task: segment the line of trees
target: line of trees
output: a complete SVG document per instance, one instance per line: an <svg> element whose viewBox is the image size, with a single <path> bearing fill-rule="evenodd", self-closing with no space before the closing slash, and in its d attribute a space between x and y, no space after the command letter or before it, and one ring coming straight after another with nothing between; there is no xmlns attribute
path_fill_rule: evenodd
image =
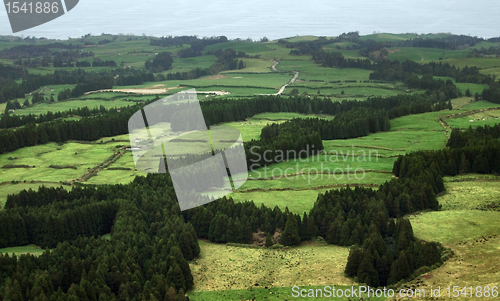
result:
<svg viewBox="0 0 500 301"><path fill-rule="evenodd" d="M101 106L90 109L87 107L83 107L74 109L70 109L67 111L59 111L55 112L49 111L45 114L41 114L37 115L33 114L25 115L15 115L7 114L3 116L0 120L0 128L5 129L23 126L30 123L38 124L46 122L50 122L58 119L73 116L87 117L99 115L113 114L118 112L118 108L114 108L106 109L103 105L99 105ZM20 104L15 101L13 102L8 102L7 105L11 104ZM130 107L140 108L139 104ZM14 109L18 109L22 107L17 107L8 107Z"/></svg>

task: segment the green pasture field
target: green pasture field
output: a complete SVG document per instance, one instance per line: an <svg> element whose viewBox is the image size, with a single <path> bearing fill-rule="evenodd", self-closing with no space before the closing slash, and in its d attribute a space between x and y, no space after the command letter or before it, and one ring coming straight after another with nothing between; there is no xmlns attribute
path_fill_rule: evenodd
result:
<svg viewBox="0 0 500 301"><path fill-rule="evenodd" d="M481 42L480 42L475 45L468 48L466 49L468 50L477 49L486 48L484 49L489 49L491 47L499 47L500 45L500 43L496 43L485 41Z"/></svg>
<svg viewBox="0 0 500 301"><path fill-rule="evenodd" d="M479 101L471 103L463 106L462 109L467 110L465 111L470 111L479 109L494 108L500 107L500 104L497 104L482 100Z"/></svg>
<svg viewBox="0 0 500 301"><path fill-rule="evenodd" d="M354 80L360 81L369 80L370 70L351 68L334 68L322 67L309 60L280 60L276 68L281 71L299 71L300 73L298 79L305 80L337 81Z"/></svg>
<svg viewBox="0 0 500 301"><path fill-rule="evenodd" d="M226 123L220 125L234 127L240 130L243 141L249 141L253 139L259 140L262 128L268 124L276 123L280 123L294 118L307 118L312 117L329 118L333 118L333 116L325 115L306 114L292 113L286 113L283 112L279 113L264 113L256 115L244 121L238 121Z"/></svg>
<svg viewBox="0 0 500 301"><path fill-rule="evenodd" d="M137 172L134 162L132 152L128 152L122 156L115 162L105 169L100 171L97 175L89 179L86 183L99 185L106 184L112 185L117 184L127 184L133 181L136 176L143 176L147 174L138 170ZM112 168L129 168L129 170L112 170Z"/></svg>
<svg viewBox="0 0 500 301"><path fill-rule="evenodd" d="M486 205L496 202L500 203L500 177L493 175L480 175L471 174L465 175L449 177L444 178L446 193L439 198L439 202L442 206L442 210L473 210L484 207Z"/></svg>
<svg viewBox="0 0 500 301"><path fill-rule="evenodd" d="M441 242L447 247L452 249L455 255L441 267L420 278L423 282L423 286L440 286L444 288L451 286L467 287L486 286L498 286L498 271L500 267L498 260L500 253L500 211L486 211L476 210L476 208L493 203L499 204L499 193L498 176L469 174L452 177L445 177L445 185L447 192L438 199L444 211L428 212L409 216L415 236L421 239Z"/></svg>
<svg viewBox="0 0 500 301"><path fill-rule="evenodd" d="M313 207L314 203L317 199L319 193L322 193L333 188L325 188L323 189L317 189L294 191L289 190L281 191L266 191L264 192L260 191L240 193L231 193L228 197L234 198L235 202L252 201L259 206L263 204L272 208L277 205L282 211L287 207L293 213L302 215L304 212L308 213Z"/></svg>
<svg viewBox="0 0 500 301"><path fill-rule="evenodd" d="M340 172L337 174L323 174L315 173L300 175L286 175L280 176L281 172L275 170L274 175L276 178L268 180L247 180L236 192L243 193L250 192L253 190L263 190L270 191L282 189L299 190L304 190L313 189L316 187L351 184L362 184L366 185L373 184L381 184L392 179L393 177L391 173L357 172L355 176L353 172L348 175L347 173L341 174ZM272 169L268 174L269 177L273 176Z"/></svg>
<svg viewBox="0 0 500 301"><path fill-rule="evenodd" d="M37 190L40 186L51 187L58 187L62 185L58 184L52 183L28 183L30 182L25 183L21 182L22 183L15 183L17 184L9 183L5 183L1 185L0 186L0 211L4 206L8 195L12 194L16 194L23 190L30 190L28 189ZM70 186L62 186L67 189L70 189Z"/></svg>
<svg viewBox="0 0 500 301"><path fill-rule="evenodd" d="M479 112L474 114L456 118L452 118L445 120L449 125L454 128L468 128L470 127L475 128L479 126L486 126L484 125L492 126L496 124L500 123L500 110L492 110L488 111ZM481 120L484 118L486 120Z"/></svg>
<svg viewBox="0 0 500 301"><path fill-rule="evenodd" d="M493 211L465 210L446 210L442 211L427 212L410 217L410 219L415 235L419 238L429 241L437 241L446 244L455 244L461 241L470 241L483 236L500 235L500 213Z"/></svg>
<svg viewBox="0 0 500 301"><path fill-rule="evenodd" d="M480 96L484 89L488 88L488 85L484 84L464 83L455 83L455 84L462 92L464 96L465 94L465 92L468 88L470 91L473 99L474 94L477 93L478 93Z"/></svg>
<svg viewBox="0 0 500 301"><path fill-rule="evenodd" d="M40 247L33 244L30 244L30 245L14 247L2 248L0 249L0 253L9 254L11 257L14 253L17 257L18 256L25 254L39 256L43 254L45 250L40 248Z"/></svg>
<svg viewBox="0 0 500 301"><path fill-rule="evenodd" d="M343 170L345 177L348 171L351 177L355 170L358 170L358 178L362 168L364 170L392 171L393 163L396 158L385 158L363 157L358 157L348 156L348 154L343 154L339 152L338 154L322 154L296 160L291 160L278 163L271 165L266 169L264 168L252 169L248 174L253 178L267 178L272 176L273 170L275 175L279 174L281 170L283 175L288 175L295 174L302 171L303 172L315 173L319 171L335 173L339 178L341 173L339 169Z"/></svg>
<svg viewBox="0 0 500 301"><path fill-rule="evenodd" d="M271 67L273 64L272 60L260 59L244 58L240 60L243 60L245 64L245 68L240 70L231 70L220 72L223 74L238 73L242 72L263 73L268 73L272 72Z"/></svg>
<svg viewBox="0 0 500 301"><path fill-rule="evenodd" d="M304 36L298 36L283 38L286 40L293 43L300 42L313 41L317 39L319 37L310 35L306 35Z"/></svg>
<svg viewBox="0 0 500 301"><path fill-rule="evenodd" d="M493 68L500 67L500 58L468 58L464 57L466 58L457 58L445 59L441 62L445 63L449 63L450 65L454 65L459 68L463 68L467 66L472 67L470 66L475 66L481 69L484 68Z"/></svg>
<svg viewBox="0 0 500 301"><path fill-rule="evenodd" d="M205 47L205 51L214 51L220 49L226 49L231 48L237 52L241 51L252 55L256 52L260 52L272 50L267 43L250 42L240 41L230 41L228 42L215 44Z"/></svg>
<svg viewBox="0 0 500 301"><path fill-rule="evenodd" d="M443 127L438 121L439 118L445 116L450 115L462 112L458 110L441 110L443 111L431 112L422 114L410 115L397 118L391 120L391 131L400 130L414 130L437 131L444 131Z"/></svg>
<svg viewBox="0 0 500 301"><path fill-rule="evenodd" d="M389 58L395 60L403 62L407 59L420 63L428 63L432 61L450 62L452 59L454 63L455 62L460 60L465 59L469 51L465 50L448 50L432 48L406 47L396 47L392 48L389 48Z"/></svg>
<svg viewBox="0 0 500 301"><path fill-rule="evenodd" d="M299 82L294 84L287 87L284 93L286 94L290 94L292 90L296 88L300 94L306 93L310 95L316 95L319 89L320 95L324 95L331 96L337 98L348 98L360 100L366 99L367 97L374 96L395 96L404 92L400 91L375 87L366 86L354 87L343 87L339 85L337 88L323 87L312 88L308 87L303 87L303 82ZM344 91L344 94L341 92Z"/></svg>
<svg viewBox="0 0 500 301"><path fill-rule="evenodd" d="M172 69L164 73L168 73L183 72L190 71L196 68L203 68L201 69L207 68L214 64L216 60L215 56L211 55L205 55L197 57L183 58L175 57L172 65Z"/></svg>
<svg viewBox="0 0 500 301"><path fill-rule="evenodd" d="M343 50L344 51L353 51L353 55L355 53L359 54L359 52L355 50L346 50L347 46L348 47L356 46L357 44L353 42L349 42L345 41L347 42L338 42L326 45L323 46L323 49L326 50L330 50L339 51L343 53L344 54ZM338 49L339 46L342 49Z"/></svg>
<svg viewBox="0 0 500 301"><path fill-rule="evenodd" d="M260 55L260 58L266 60L275 60L279 61L284 60L309 60L311 56L300 56L290 55L291 48L287 48L277 43L277 41L274 41L263 44L268 49L263 49L257 52L249 53L252 55ZM278 64L277 68L280 70Z"/></svg>
<svg viewBox="0 0 500 301"><path fill-rule="evenodd" d="M356 156L363 155L362 151L366 152L366 156L370 155L374 156L378 154L385 157L390 156L394 156L419 150L431 150L444 148L447 138L444 129L439 131L417 130L396 130L389 132L380 132L363 137L343 140L333 140L323 141L325 151L330 153L336 151L340 153L342 150L344 154L349 150L351 155L354 152Z"/></svg>
<svg viewBox="0 0 500 301"><path fill-rule="evenodd" d="M452 105L453 109L457 109L458 110L462 107L471 103L474 102L474 97L470 97L465 96L457 98L451 100Z"/></svg>
<svg viewBox="0 0 500 301"><path fill-rule="evenodd" d="M500 75L500 67L492 67L490 68L484 68L480 70L480 74L481 73L489 75L496 75L497 77L497 79Z"/></svg>
<svg viewBox="0 0 500 301"><path fill-rule="evenodd" d="M198 299L192 300L214 300L204 298L203 292L211 291L216 294L223 294L222 290L245 290L268 287L272 289L282 287L321 285L356 285L353 281L345 277L343 273L349 251L347 247L306 243L294 248L278 249L237 247L226 245L210 243L202 240L198 240L201 250L200 257L190 263L195 285L194 290L189 294L199 295ZM267 292L268 297L273 297ZM219 300L223 300L219 295Z"/></svg>
<svg viewBox="0 0 500 301"><path fill-rule="evenodd" d="M80 177L86 172L88 168L92 168L101 163L111 156L116 149L115 147L119 142L104 144L85 144L70 142L59 146L55 143L48 144L19 149L13 152L0 155L0 166L11 165L28 165L37 167L23 168L4 168L0 169L0 182L14 181L46 181L55 182L66 181ZM76 167L76 169L69 168L61 169L50 168L49 165L71 165Z"/></svg>
<svg viewBox="0 0 500 301"><path fill-rule="evenodd" d="M281 73L268 73L262 74L240 73L229 73L231 74L206 76L197 79L187 80L171 80L152 83L148 83L141 85L116 87L116 89L136 89L160 85L164 85L165 88L184 86L192 86L201 91L203 91L205 87L215 87L213 86L227 87L244 88L245 86L261 88L272 88L278 90L283 85L289 82L293 74Z"/></svg>
<svg viewBox="0 0 500 301"><path fill-rule="evenodd" d="M469 89L473 99L475 95L473 94L478 93L480 96L484 89L488 88L488 85L484 84L464 83L457 83L454 78L450 77L443 77L435 76L432 78L436 79L440 79L444 81L451 80L461 91L464 96L467 89Z"/></svg>

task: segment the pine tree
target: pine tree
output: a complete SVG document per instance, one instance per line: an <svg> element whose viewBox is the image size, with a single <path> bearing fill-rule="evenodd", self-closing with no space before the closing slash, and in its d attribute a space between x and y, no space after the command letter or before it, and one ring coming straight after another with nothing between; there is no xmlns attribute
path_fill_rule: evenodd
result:
<svg viewBox="0 0 500 301"><path fill-rule="evenodd" d="M390 284L394 284L403 279L405 279L411 275L411 273L412 273L408 264L408 259L405 251L402 251L400 254L399 258L398 258L392 263L388 283Z"/></svg>
<svg viewBox="0 0 500 301"><path fill-rule="evenodd" d="M289 213L287 219L284 232L282 234L281 239L281 243L285 246L290 246L299 244L301 240L300 238L297 219L296 218L292 213Z"/></svg>
<svg viewBox="0 0 500 301"><path fill-rule="evenodd" d="M268 248L273 246L273 244L272 237L270 233L267 233L265 243L265 247L269 247Z"/></svg>
<svg viewBox="0 0 500 301"><path fill-rule="evenodd" d="M350 248L350 250L345 269L345 274L349 277L353 277L357 275L357 272L361 261L364 255L363 251L357 246L353 246L355 247Z"/></svg>
<svg viewBox="0 0 500 301"><path fill-rule="evenodd" d="M170 268L166 276L166 279L167 283L173 283L175 287L175 288L179 289L181 288L186 289L186 286L184 276L181 269L177 263L174 263Z"/></svg>
<svg viewBox="0 0 500 301"><path fill-rule="evenodd" d="M365 283L370 286L374 287L378 287L379 285L379 281L378 272L374 269L373 264L373 259L370 253L368 252L364 252L363 257L360 264L358 268L357 275L359 282L364 283Z"/></svg>

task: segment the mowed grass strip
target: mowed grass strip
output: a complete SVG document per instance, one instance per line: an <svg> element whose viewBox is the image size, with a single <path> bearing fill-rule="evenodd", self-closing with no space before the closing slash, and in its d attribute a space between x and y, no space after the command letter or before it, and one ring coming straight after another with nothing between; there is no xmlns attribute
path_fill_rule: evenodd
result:
<svg viewBox="0 0 500 301"><path fill-rule="evenodd" d="M189 264L194 278L195 287L193 292L245 289L252 287L290 287L296 285L302 286L311 285L356 285L353 281L345 277L343 273L350 248L331 245L317 245L310 243L305 243L297 247L286 249L249 248L231 246L211 243L200 240L199 244L201 249L200 257Z"/></svg>

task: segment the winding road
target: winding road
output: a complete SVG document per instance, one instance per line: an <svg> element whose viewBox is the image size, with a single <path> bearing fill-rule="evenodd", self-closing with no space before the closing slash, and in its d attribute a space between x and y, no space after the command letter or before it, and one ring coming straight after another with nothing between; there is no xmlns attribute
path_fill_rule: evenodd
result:
<svg viewBox="0 0 500 301"><path fill-rule="evenodd" d="M288 86L294 83L298 77L299 76L299 72L297 71L295 71L295 73L288 83L282 86L277 93L271 94L258 94L261 95L279 95L282 93L283 93L287 86ZM274 72L281 72L275 67L277 66L279 62L274 60L271 61L274 63L271 67L271 70Z"/></svg>

